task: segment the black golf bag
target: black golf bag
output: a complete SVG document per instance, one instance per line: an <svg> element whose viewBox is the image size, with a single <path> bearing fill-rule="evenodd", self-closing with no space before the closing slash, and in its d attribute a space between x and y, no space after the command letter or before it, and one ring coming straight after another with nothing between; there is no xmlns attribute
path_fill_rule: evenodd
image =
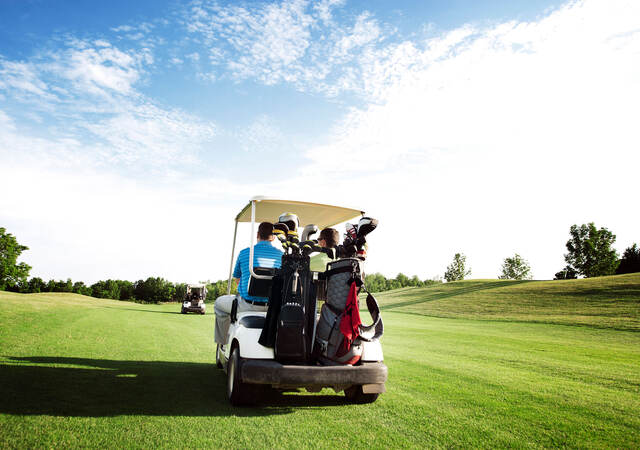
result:
<svg viewBox="0 0 640 450"><path fill-rule="evenodd" d="M311 358L311 351L316 310L316 286L312 281L309 269L309 259L308 255L287 254L282 256L282 267L278 269L274 278L265 325L259 340L259 344L274 348L275 357L278 362L292 364L309 362Z"/></svg>

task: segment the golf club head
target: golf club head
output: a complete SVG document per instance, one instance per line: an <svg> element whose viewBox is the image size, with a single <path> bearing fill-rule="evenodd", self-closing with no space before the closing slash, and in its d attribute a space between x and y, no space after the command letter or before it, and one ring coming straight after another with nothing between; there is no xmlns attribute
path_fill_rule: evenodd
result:
<svg viewBox="0 0 640 450"><path fill-rule="evenodd" d="M274 225L273 234L277 237L280 242L286 242L289 230L288 226L285 224L280 222L275 224Z"/></svg>
<svg viewBox="0 0 640 450"><path fill-rule="evenodd" d="M363 238L375 229L378 225L378 220L373 218L367 217L362 217L359 222L358 229L357 233L358 237Z"/></svg>
<svg viewBox="0 0 640 450"><path fill-rule="evenodd" d="M317 226L313 224L310 224L305 226L302 232L301 236L301 240L302 242L307 241L312 239L312 235L316 234L319 230Z"/></svg>

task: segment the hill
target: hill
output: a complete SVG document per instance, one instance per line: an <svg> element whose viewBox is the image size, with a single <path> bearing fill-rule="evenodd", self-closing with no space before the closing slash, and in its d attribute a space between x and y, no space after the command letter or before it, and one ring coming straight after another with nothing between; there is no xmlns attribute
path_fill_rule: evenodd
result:
<svg viewBox="0 0 640 450"><path fill-rule="evenodd" d="M407 288L375 294L384 312L401 312L436 317L463 318L471 319L534 322L589 326L640 331L640 273L585 279L545 281L471 280L440 284L422 288Z"/></svg>

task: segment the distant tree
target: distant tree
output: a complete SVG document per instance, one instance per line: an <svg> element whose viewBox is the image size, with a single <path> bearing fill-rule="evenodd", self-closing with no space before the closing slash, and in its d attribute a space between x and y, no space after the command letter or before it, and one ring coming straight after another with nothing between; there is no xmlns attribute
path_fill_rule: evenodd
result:
<svg viewBox="0 0 640 450"><path fill-rule="evenodd" d="M505 258L505 259L502 265L502 274L497 278L502 279L508 279L519 280L530 279L530 273L531 269L529 263L517 253L512 257Z"/></svg>
<svg viewBox="0 0 640 450"><path fill-rule="evenodd" d="M400 287L404 287L409 286L409 279L406 275L402 273L398 273L395 279L395 280L399 286Z"/></svg>
<svg viewBox="0 0 640 450"><path fill-rule="evenodd" d="M447 268L444 277L448 282L455 281L464 280L466 276L471 275L471 270L466 270L466 255L459 253L455 253L453 261Z"/></svg>
<svg viewBox="0 0 640 450"><path fill-rule="evenodd" d="M553 280L571 279L575 279L577 278L577 274L576 272L571 266L567 265L564 269L556 273Z"/></svg>
<svg viewBox="0 0 640 450"><path fill-rule="evenodd" d="M78 294L83 295L90 296L92 291L90 287L86 286L84 282L81 281L73 283L73 287L72 292Z"/></svg>
<svg viewBox="0 0 640 450"><path fill-rule="evenodd" d="M145 302L156 303L165 302L169 302L173 300L175 296L175 288L173 284L162 278L156 277L150 277L145 280L140 280L134 283L134 295L136 299Z"/></svg>
<svg viewBox="0 0 640 450"><path fill-rule="evenodd" d="M120 297L120 286L116 280L109 279L105 281L101 280L95 283L91 287L91 296L99 298L112 299L118 300Z"/></svg>
<svg viewBox="0 0 640 450"><path fill-rule="evenodd" d="M46 284L45 283L41 278L37 277L32 277L28 282L28 284L27 291L31 293L40 293L44 288Z"/></svg>
<svg viewBox="0 0 640 450"><path fill-rule="evenodd" d="M627 248L624 252L622 257L616 270L616 274L635 273L640 271L640 249L637 244L634 243L632 246Z"/></svg>
<svg viewBox="0 0 640 450"><path fill-rule="evenodd" d="M175 285L174 298L173 300L179 302L183 301L184 297L185 297L187 288L187 284L185 283L176 283Z"/></svg>
<svg viewBox="0 0 640 450"><path fill-rule="evenodd" d="M23 251L28 250L28 247L18 243L16 238L11 234L6 232L6 228L0 227L0 290L4 290L8 288L26 282L31 268L30 266L23 262L17 263L17 259Z"/></svg>
<svg viewBox="0 0 640 450"><path fill-rule="evenodd" d="M116 280L119 287L119 300L135 300L134 293L134 285L132 282L124 280Z"/></svg>
<svg viewBox="0 0 640 450"><path fill-rule="evenodd" d="M56 286L56 281L52 279L50 281L49 279L44 287L43 292L55 292Z"/></svg>
<svg viewBox="0 0 640 450"><path fill-rule="evenodd" d="M586 277L594 277L614 274L618 264L618 254L612 246L617 238L612 232L605 228L597 229L593 222L579 226L573 224L570 229L571 238L566 244L568 252L565 256L565 260L577 273Z"/></svg>

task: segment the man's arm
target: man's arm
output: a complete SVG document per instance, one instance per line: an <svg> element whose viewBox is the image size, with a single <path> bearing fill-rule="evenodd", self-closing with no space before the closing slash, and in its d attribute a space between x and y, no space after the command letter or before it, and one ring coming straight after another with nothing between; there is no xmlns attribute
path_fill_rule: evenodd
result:
<svg viewBox="0 0 640 450"><path fill-rule="evenodd" d="M240 253L237 258L233 273L233 277L239 280L242 275L242 269L241 271L240 261L241 253Z"/></svg>

